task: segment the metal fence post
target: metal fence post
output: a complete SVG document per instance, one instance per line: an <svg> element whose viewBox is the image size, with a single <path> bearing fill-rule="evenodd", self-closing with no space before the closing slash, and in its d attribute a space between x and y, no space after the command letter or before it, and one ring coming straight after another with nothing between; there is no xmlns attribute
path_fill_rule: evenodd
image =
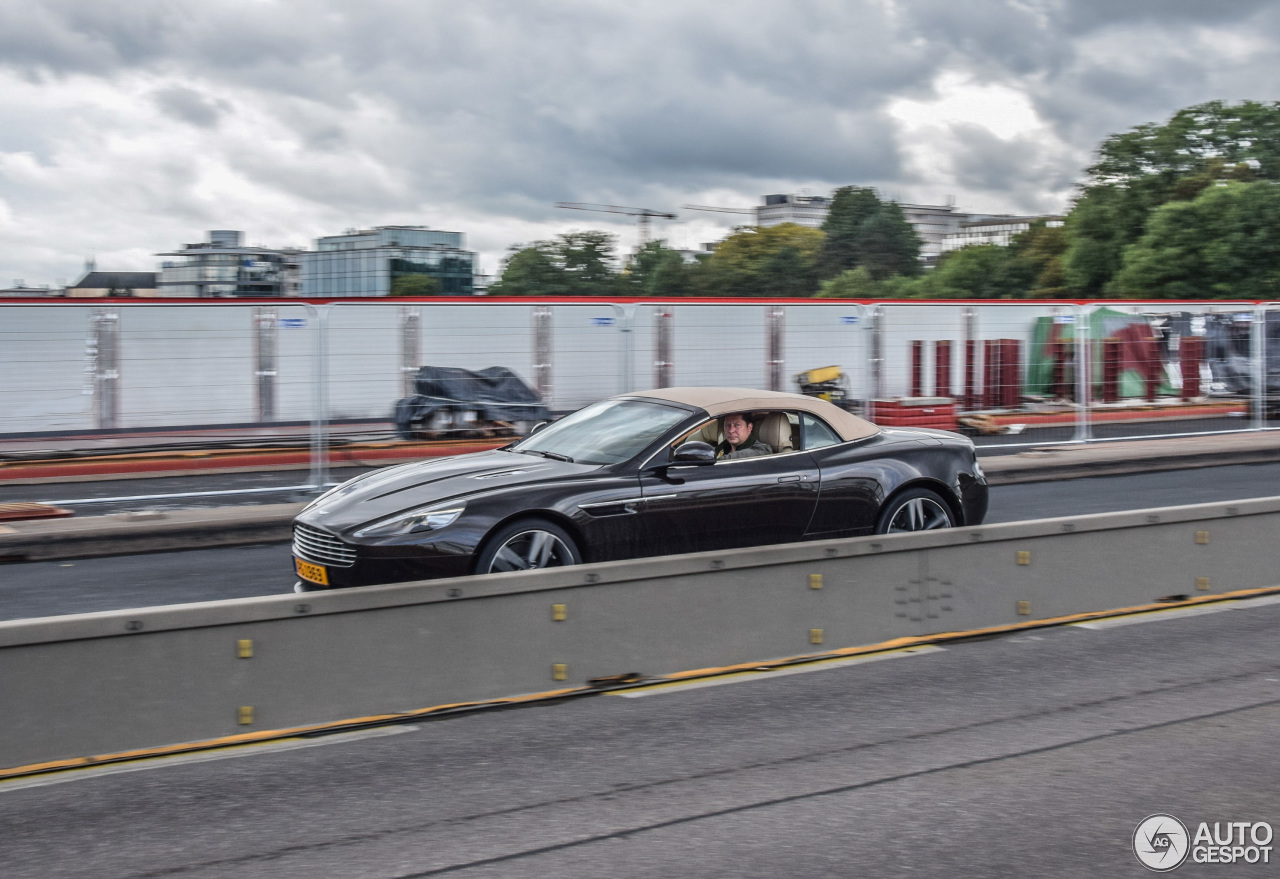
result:
<svg viewBox="0 0 1280 879"><path fill-rule="evenodd" d="M1087 442L1092 439L1090 409L1092 386L1091 374L1092 360L1088 306L1074 305L1075 319L1074 331L1076 368L1075 383L1076 387L1077 415L1076 430L1072 442Z"/></svg>
<svg viewBox="0 0 1280 879"><path fill-rule="evenodd" d="M257 306L253 310L256 400L256 414L258 423L273 421L276 416L276 385L278 374L278 312L274 306Z"/></svg>
<svg viewBox="0 0 1280 879"><path fill-rule="evenodd" d="M871 335L869 347L869 361L871 380L869 384L869 396L865 403L864 412L874 414L874 400L881 399L884 395L884 378L883 327L884 315L881 304L876 303L868 307L867 328Z"/></svg>
<svg viewBox="0 0 1280 879"><path fill-rule="evenodd" d="M963 349L964 372L962 382L962 409L967 410L978 408L976 378L977 363L978 317L976 308L971 305L965 305L962 314L962 321L964 338Z"/></svg>
<svg viewBox="0 0 1280 879"><path fill-rule="evenodd" d="M112 429L119 426L119 381L120 377L119 350L120 316L116 310L99 308L93 311L91 319L91 338L88 349L93 375L93 389L95 424L98 429Z"/></svg>
<svg viewBox="0 0 1280 879"><path fill-rule="evenodd" d="M1266 426L1268 399L1266 360L1266 308L1264 304L1255 305L1253 325L1251 329L1251 354L1254 392L1252 430L1264 430Z"/></svg>
<svg viewBox="0 0 1280 879"><path fill-rule="evenodd" d="M785 361L785 306L776 304L767 307L766 318L766 331L768 351L767 362L768 389L772 391L785 391L784 371Z"/></svg>
<svg viewBox="0 0 1280 879"><path fill-rule="evenodd" d="M531 318L533 337L533 377L536 390L549 406L554 392L552 370L553 345L552 332L552 311L549 305L537 305L532 307Z"/></svg>
<svg viewBox="0 0 1280 879"><path fill-rule="evenodd" d="M627 393L634 390L632 383L632 373L634 354L634 322L636 310L636 304L610 304L618 315L617 323L621 337L618 374L619 378L618 393Z"/></svg>
<svg viewBox="0 0 1280 879"><path fill-rule="evenodd" d="M413 396L416 392L416 376L421 364L421 308L417 306L400 306L399 313L401 332L401 358L402 392L404 397Z"/></svg>
<svg viewBox="0 0 1280 879"><path fill-rule="evenodd" d="M655 378L655 387L662 388L671 386L674 366L673 359L672 343L674 312L674 308L667 306L658 306L655 311L656 333Z"/></svg>
<svg viewBox="0 0 1280 879"><path fill-rule="evenodd" d="M322 305L315 309L315 324L313 332L313 415L311 433L311 485L318 490L323 490L328 482L328 415L329 411L328 366L328 320L332 305Z"/></svg>

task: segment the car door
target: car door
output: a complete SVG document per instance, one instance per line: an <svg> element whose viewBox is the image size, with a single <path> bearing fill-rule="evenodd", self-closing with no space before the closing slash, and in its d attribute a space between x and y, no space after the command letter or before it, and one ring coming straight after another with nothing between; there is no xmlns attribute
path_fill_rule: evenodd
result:
<svg viewBox="0 0 1280 879"><path fill-rule="evenodd" d="M641 513L643 531L650 546L645 556L794 542L802 538L815 508L818 492L818 469L808 453L792 452L753 458L717 461L713 464L664 467L645 471L641 476L641 490L645 500Z"/></svg>
<svg viewBox="0 0 1280 879"><path fill-rule="evenodd" d="M811 454L820 472L821 485L820 496L805 535L811 539L834 538L873 533L883 495L883 485L892 479L881 456L883 452L874 447L874 439L868 443L845 443L823 420L805 412L801 417L803 447Z"/></svg>

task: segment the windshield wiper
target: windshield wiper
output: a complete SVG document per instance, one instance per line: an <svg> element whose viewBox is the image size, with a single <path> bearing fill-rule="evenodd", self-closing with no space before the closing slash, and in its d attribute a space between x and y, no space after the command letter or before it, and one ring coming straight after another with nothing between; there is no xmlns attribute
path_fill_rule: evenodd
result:
<svg viewBox="0 0 1280 879"><path fill-rule="evenodd" d="M570 456L559 453L536 449L516 449L515 451L526 454L538 455L547 458L566 462L573 463L574 459Z"/></svg>

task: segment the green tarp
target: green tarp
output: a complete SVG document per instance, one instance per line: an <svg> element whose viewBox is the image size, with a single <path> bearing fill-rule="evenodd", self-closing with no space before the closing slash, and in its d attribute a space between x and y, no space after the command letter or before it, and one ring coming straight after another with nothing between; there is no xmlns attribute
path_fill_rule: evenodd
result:
<svg viewBox="0 0 1280 879"><path fill-rule="evenodd" d="M1136 341L1138 336L1146 337L1147 320L1144 316L1125 313L1104 307L1095 310L1088 316L1092 355L1093 400L1101 399L1103 371L1103 346L1099 341L1114 337L1123 339L1121 368L1118 379L1119 398L1143 398L1146 394L1145 374L1141 361L1158 355L1143 349L1144 345ZM1055 342L1073 342L1076 335L1075 314L1038 317L1034 328L1028 360L1024 393L1034 396L1049 396L1052 392L1054 360L1051 344ZM1063 367L1063 380L1074 394L1075 380L1073 364L1069 358ZM1178 393L1164 379L1163 365L1159 370L1162 380L1157 392L1161 394ZM1154 349L1154 345L1144 347Z"/></svg>

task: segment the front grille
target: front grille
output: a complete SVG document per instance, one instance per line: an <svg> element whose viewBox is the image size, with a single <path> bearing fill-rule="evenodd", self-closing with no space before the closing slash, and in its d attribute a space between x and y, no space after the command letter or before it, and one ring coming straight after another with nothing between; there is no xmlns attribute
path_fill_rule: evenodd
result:
<svg viewBox="0 0 1280 879"><path fill-rule="evenodd" d="M304 560L337 567L350 567L355 564L356 554L355 549L346 545L337 537L305 524L295 523L294 530L293 553Z"/></svg>

